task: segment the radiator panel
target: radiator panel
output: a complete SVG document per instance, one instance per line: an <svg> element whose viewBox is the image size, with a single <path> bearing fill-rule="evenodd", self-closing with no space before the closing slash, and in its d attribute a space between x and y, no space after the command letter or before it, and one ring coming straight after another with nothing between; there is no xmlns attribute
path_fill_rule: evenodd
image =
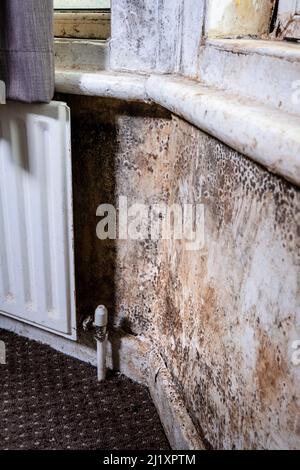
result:
<svg viewBox="0 0 300 470"><path fill-rule="evenodd" d="M0 107L0 311L4 314L75 339L76 335L75 314L72 203L71 156L70 147L70 121L69 110L64 103L53 102L49 105L27 105L11 103Z"/></svg>

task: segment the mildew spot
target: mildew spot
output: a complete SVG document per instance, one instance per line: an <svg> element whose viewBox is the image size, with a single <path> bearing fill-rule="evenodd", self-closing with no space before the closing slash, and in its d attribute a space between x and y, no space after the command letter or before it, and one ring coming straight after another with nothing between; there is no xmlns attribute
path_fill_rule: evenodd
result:
<svg viewBox="0 0 300 470"><path fill-rule="evenodd" d="M82 316L100 303L106 303L110 308L111 328L122 327L132 334L146 337L155 343L190 414L192 419L207 447L232 449L279 448L299 448L299 379L299 370L291 365L288 349L291 339L299 337L300 251L300 192L298 188L278 177L177 117L171 116L161 108L74 96L66 98L72 108L75 233L78 307ZM198 252L187 253L181 241L114 241L100 242L95 235L95 211L100 202L114 203L119 195L151 205L155 203L203 203L205 207L205 248Z"/></svg>

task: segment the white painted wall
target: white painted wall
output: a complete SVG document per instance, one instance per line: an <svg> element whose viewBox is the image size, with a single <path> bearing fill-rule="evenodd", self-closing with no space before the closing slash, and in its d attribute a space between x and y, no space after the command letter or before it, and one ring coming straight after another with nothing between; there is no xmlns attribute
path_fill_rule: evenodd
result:
<svg viewBox="0 0 300 470"><path fill-rule="evenodd" d="M138 72L181 73L190 77L196 77L197 73L202 39L204 34L209 37L261 36L269 33L270 23L274 0L202 0L138 0L112 0L112 38L110 44L111 68L117 70L140 71Z"/></svg>
<svg viewBox="0 0 300 470"><path fill-rule="evenodd" d="M300 11L300 0L279 0L279 5L278 12L279 10L279 15L284 14L293 15Z"/></svg>
<svg viewBox="0 0 300 470"><path fill-rule="evenodd" d="M281 38L289 38L300 39L300 0L279 0L278 20L278 24Z"/></svg>
<svg viewBox="0 0 300 470"><path fill-rule="evenodd" d="M155 0L112 0L112 38L110 43L111 53L111 68L117 70L125 70L145 72L156 71L160 73L182 72L190 76L195 76L197 68L197 61L203 29L204 7L204 0L163 0L159 2Z"/></svg>

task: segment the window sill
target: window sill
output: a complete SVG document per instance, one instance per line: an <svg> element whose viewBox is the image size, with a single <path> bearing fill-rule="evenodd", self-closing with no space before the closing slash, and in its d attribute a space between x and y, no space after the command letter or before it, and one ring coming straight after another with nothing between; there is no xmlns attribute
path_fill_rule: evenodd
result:
<svg viewBox="0 0 300 470"><path fill-rule="evenodd" d="M265 167L270 171L284 177L295 184L300 186L300 117L271 107L207 85L190 79L172 75L155 75L147 76L131 73L123 73L103 71L94 73L74 70L56 70L56 88L58 92L65 93L115 98L124 100L154 102L183 118L200 129L220 140L235 150L247 156Z"/></svg>
<svg viewBox="0 0 300 470"><path fill-rule="evenodd" d="M55 55L55 63L57 69L67 69L95 71L107 70L109 66L109 41L99 40L92 40L61 38L56 38L54 43Z"/></svg>
<svg viewBox="0 0 300 470"><path fill-rule="evenodd" d="M61 39L56 39L56 88L58 92L92 96L107 97L130 101L154 102L179 115L192 124L222 141L231 147L294 183L300 186L300 104L293 100L292 83L299 83L300 71L300 47L294 44L270 41L240 40L207 40L206 45L202 50L200 65L201 82L174 75L144 75L136 73L109 71L109 41L92 41Z"/></svg>
<svg viewBox="0 0 300 470"><path fill-rule="evenodd" d="M300 62L300 44L286 41L266 40L244 39L208 39L206 42L206 46L210 46L220 50L240 54L257 54L261 56L265 56L287 60L294 62Z"/></svg>
<svg viewBox="0 0 300 470"><path fill-rule="evenodd" d="M300 103L295 97L295 86L299 85L300 73L300 45L284 41L267 41L248 39L237 40L233 39L211 39L206 41L206 47L202 48L199 74L201 80L208 84L261 102L281 110L300 115Z"/></svg>
<svg viewBox="0 0 300 470"><path fill-rule="evenodd" d="M99 40L105 40L109 38L111 33L111 12L79 11L78 12L70 11L56 11L54 14L54 36L58 38L94 39Z"/></svg>
<svg viewBox="0 0 300 470"><path fill-rule="evenodd" d="M114 98L129 101L149 101L146 90L147 76L132 73L107 71L104 70L100 71L76 70L73 68L68 69L64 68L56 68L56 91L62 93L103 97Z"/></svg>

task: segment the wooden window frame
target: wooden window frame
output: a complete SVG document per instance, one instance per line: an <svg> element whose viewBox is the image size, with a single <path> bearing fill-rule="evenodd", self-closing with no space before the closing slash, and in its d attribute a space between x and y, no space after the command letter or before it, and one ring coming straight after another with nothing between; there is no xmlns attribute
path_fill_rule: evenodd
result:
<svg viewBox="0 0 300 470"><path fill-rule="evenodd" d="M80 2L77 0L56 0L53 6L62 6L63 8L54 10L54 37L59 38L88 39L95 40L107 40L111 34L111 14L110 9L94 9L91 7L97 3L90 0ZM102 5L108 6L109 4L108 0L103 0ZM77 4L84 8L84 9L77 7ZM69 5L73 8L67 6Z"/></svg>

